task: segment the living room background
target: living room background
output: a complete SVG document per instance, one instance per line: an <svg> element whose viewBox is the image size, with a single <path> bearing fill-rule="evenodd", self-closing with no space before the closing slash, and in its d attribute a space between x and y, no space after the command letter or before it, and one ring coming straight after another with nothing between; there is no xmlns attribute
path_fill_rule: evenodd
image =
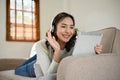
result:
<svg viewBox="0 0 120 80"><path fill-rule="evenodd" d="M41 38L42 40L45 36L46 31L48 30L52 19L56 14L62 11L64 11L70 13L75 17L76 23L76 27L78 27L80 31L91 31L100 29L108 27L116 27L120 29L120 0L40 0L40 30ZM6 41L6 0L0 0L0 36L0 58L11 58L13 57L18 58L22 57L27 58L29 57L31 48L32 48L33 42L10 42Z"/></svg>

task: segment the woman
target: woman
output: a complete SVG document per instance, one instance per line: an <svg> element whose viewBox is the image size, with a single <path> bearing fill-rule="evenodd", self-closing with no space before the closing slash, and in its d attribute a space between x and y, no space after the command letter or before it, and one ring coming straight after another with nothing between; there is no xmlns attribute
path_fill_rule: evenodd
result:
<svg viewBox="0 0 120 80"><path fill-rule="evenodd" d="M35 44L35 50L34 50L37 54L37 61L35 58L36 54L34 57L34 59L32 63L32 66L34 65L35 69L35 71L33 67L30 69L34 71L31 71L32 74L33 72L32 76L35 76L35 74L37 78L40 78L41 76L45 76L44 78L48 79L47 78L49 77L46 77L46 76L50 75L49 78L49 80L50 80L50 76L51 77L55 79L55 77L54 73L58 72L57 71L57 70L59 63L61 60L62 59L67 56L70 56L72 53L76 38L75 24L74 17L71 15L67 13L63 12L55 16L55 17L52 23L52 29L47 32L46 35L46 39L41 40L36 43ZM97 45L95 48L96 53L101 53L102 47L101 45ZM17 73L17 68L16 71L16 75L19 71Z"/></svg>

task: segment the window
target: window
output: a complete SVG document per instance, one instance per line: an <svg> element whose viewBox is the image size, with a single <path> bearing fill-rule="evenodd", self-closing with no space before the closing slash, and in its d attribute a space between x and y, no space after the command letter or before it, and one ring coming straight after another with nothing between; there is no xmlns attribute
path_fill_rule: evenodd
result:
<svg viewBox="0 0 120 80"><path fill-rule="evenodd" d="M9 41L28 41L32 42L37 41L40 39L39 21L39 0L6 0L6 27L7 25L6 30L6 40Z"/></svg>

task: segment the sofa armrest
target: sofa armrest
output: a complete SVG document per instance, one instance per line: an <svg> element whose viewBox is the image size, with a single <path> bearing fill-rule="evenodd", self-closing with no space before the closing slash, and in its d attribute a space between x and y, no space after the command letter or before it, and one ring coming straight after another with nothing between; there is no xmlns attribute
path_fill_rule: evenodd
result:
<svg viewBox="0 0 120 80"><path fill-rule="evenodd" d="M120 54L100 54L102 55L86 56L79 56L75 57L71 56L63 59L60 63L60 64L58 68L57 76L57 80L120 80Z"/></svg>
<svg viewBox="0 0 120 80"><path fill-rule="evenodd" d="M0 71L7 70L15 69L16 67L26 60L27 59L21 59L23 58L19 59L9 58L3 58L5 59L0 59Z"/></svg>

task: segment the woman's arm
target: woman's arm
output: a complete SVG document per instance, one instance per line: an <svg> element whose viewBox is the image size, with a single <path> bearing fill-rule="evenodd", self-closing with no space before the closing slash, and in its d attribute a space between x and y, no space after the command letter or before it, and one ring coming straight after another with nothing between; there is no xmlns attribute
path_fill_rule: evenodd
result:
<svg viewBox="0 0 120 80"><path fill-rule="evenodd" d="M59 44L56 40L54 36L52 36L50 30L46 33L46 38L50 44L53 48L54 49L54 53L53 60L58 63L60 62L60 45Z"/></svg>
<svg viewBox="0 0 120 80"><path fill-rule="evenodd" d="M40 64L39 65L42 71L43 75L54 73L57 71L58 63L53 60L52 59L52 63L50 60L48 56L49 53L50 55L50 53L47 48L45 44L45 41L44 43L43 41L44 44L41 43L43 42L39 43L37 43L35 50L37 54L37 60L36 64Z"/></svg>

